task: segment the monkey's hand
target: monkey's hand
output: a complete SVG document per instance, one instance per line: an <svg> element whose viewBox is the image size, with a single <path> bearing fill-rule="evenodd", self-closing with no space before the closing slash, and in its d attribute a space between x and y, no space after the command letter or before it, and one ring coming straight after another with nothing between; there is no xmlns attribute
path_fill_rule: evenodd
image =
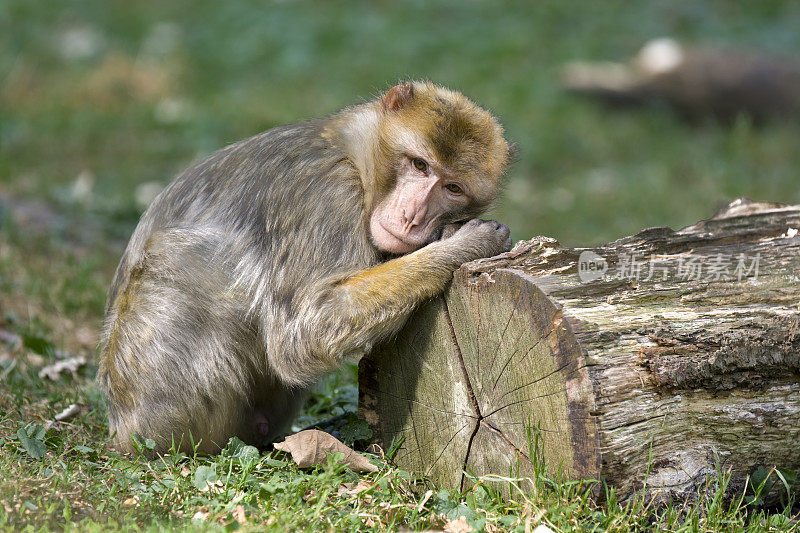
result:
<svg viewBox="0 0 800 533"><path fill-rule="evenodd" d="M486 221L479 219L472 219L452 232L452 227L458 225L452 224L446 227L443 232L443 239L451 231L451 237L447 238L448 242L456 245L465 252L467 257L464 262L480 258L493 256L510 250L512 245L509 228L505 225L494 221Z"/></svg>
<svg viewBox="0 0 800 533"><path fill-rule="evenodd" d="M441 235L438 240L442 240L447 239L453 236L464 224L462 221L458 223L454 223L446 225L441 231Z"/></svg>

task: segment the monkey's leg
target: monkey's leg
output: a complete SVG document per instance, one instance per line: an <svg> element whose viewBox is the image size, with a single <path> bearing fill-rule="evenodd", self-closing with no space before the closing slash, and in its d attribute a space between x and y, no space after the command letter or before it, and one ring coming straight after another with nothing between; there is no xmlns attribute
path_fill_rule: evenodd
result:
<svg viewBox="0 0 800 533"><path fill-rule="evenodd" d="M158 233L149 239L130 276L130 280L114 304L114 311L110 314L98 378L108 397L110 428L116 435L116 443L122 450L130 450L133 434L155 439L158 452L167 451L174 437L183 451L191 451L191 441L202 441L200 451L214 452L249 422L247 415L257 369L265 366L263 351L256 330L243 319L245 306L236 295L228 293L229 281L223 270L207 260L214 255L217 244L205 234L194 234L188 231L171 230Z"/></svg>
<svg viewBox="0 0 800 533"><path fill-rule="evenodd" d="M245 425L237 435L244 441L255 446L263 447L277 440L289 432L291 425L307 396L307 389L303 387L294 387L288 386L276 380L265 378L264 382L257 384L254 390L254 399L252 411L248 416Z"/></svg>

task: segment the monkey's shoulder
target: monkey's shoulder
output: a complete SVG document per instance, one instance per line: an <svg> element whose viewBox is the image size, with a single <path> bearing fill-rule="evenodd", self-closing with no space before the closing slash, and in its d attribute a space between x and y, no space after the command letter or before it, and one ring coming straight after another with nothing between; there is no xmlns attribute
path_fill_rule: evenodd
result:
<svg viewBox="0 0 800 533"><path fill-rule="evenodd" d="M328 119L312 119L306 121L278 126L233 144L221 151L231 163L240 164L245 161L271 168L279 174L281 169L287 169L299 166L307 173L314 170L327 168L346 158L344 150L327 135L327 127Z"/></svg>

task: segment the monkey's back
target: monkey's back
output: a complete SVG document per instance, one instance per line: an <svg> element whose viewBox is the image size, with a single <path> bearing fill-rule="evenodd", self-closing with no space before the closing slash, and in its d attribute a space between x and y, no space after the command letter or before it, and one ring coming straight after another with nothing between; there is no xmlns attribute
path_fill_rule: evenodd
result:
<svg viewBox="0 0 800 533"><path fill-rule="evenodd" d="M363 246L367 238L361 220L361 192L359 179L341 150L333 146L322 136L325 120L310 121L277 127L219 150L188 169L165 188L144 213L127 246L110 289L106 312L113 303L120 288L126 285L129 273L142 255L146 242L157 231L174 228L202 228L225 233L231 238L247 238L261 250L272 255L313 259L315 248L338 247L342 251L335 256L345 258ZM307 227L333 228L337 231L326 234L309 235L305 233ZM293 254L279 245L279 241L293 244ZM350 186L342 196L341 182L350 182ZM315 219L324 219L324 223L314 224ZM337 211L327 208L336 205Z"/></svg>

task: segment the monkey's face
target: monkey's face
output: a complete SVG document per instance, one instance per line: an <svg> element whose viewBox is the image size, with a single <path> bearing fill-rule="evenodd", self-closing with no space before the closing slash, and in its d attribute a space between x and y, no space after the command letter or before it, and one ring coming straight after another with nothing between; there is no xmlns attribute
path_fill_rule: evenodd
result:
<svg viewBox="0 0 800 533"><path fill-rule="evenodd" d="M453 217L464 216L473 199L468 183L449 172L432 157L419 150L399 156L395 188L377 205L370 218L370 231L373 242L380 250L396 254L407 253L417 249L432 241L446 223L454 222Z"/></svg>
<svg viewBox="0 0 800 533"><path fill-rule="evenodd" d="M379 199L369 218L369 228L373 243L381 250L396 254L410 253L436 239L446 224L469 220L484 212L499 193L501 176L508 160L510 148L502 134L502 129L493 116L460 94L426 83L414 83L397 86L388 91L382 101L380 156L378 183Z"/></svg>

